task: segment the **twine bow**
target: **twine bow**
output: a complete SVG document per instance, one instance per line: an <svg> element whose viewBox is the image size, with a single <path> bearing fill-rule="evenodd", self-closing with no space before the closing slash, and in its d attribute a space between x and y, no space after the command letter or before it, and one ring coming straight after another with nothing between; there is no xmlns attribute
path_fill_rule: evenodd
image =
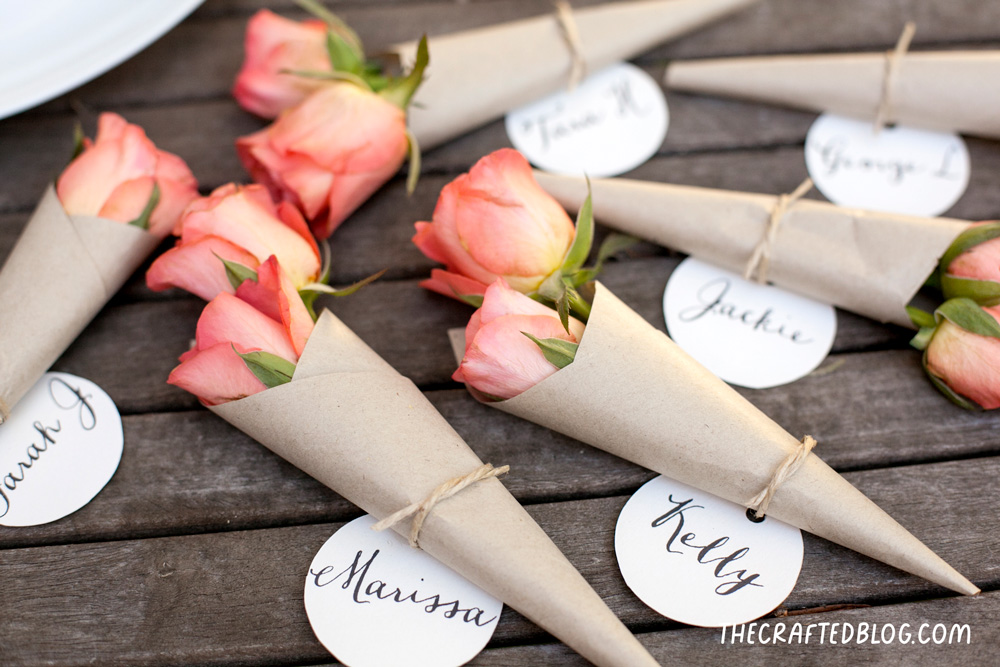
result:
<svg viewBox="0 0 1000 667"><path fill-rule="evenodd" d="M783 194L779 196L771 212L765 234L755 248L744 271L743 277L746 281L754 278L760 284L766 284L772 246L776 238L782 220L790 207L813 187L813 181L808 177L790 194Z"/></svg>
<svg viewBox="0 0 1000 667"><path fill-rule="evenodd" d="M812 436L806 435L800 442L796 451L792 453L779 465L767 486L756 496L750 501L749 508L760 519L764 518L769 505L778 488L798 470L817 443Z"/></svg>

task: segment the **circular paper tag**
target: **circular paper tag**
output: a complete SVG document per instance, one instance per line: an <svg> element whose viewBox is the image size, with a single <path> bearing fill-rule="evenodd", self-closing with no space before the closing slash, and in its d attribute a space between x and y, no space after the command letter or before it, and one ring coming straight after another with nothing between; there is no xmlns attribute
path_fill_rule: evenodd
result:
<svg viewBox="0 0 1000 667"><path fill-rule="evenodd" d="M660 475L643 486L627 502L618 519L615 534L615 551L622 574L628 586L643 602L662 615L683 623L704 627L732 626L748 622L772 611L787 597L797 582L803 558L803 542L799 529L767 517L757 524L746 517L746 508Z"/></svg>
<svg viewBox="0 0 1000 667"><path fill-rule="evenodd" d="M931 217L938 216L953 206L967 188L970 176L970 160L964 141L956 134L934 132L899 126L885 128L876 134L872 123L825 114L817 119L808 132L805 147L805 157L807 169L817 188L831 201L839 205L895 213Z"/></svg>
<svg viewBox="0 0 1000 667"><path fill-rule="evenodd" d="M100 387L88 380L65 373L45 373L14 408L10 417L0 429L0 526L30 526L48 523L69 515L87 504L110 480L117 469L122 455L124 442L121 417L113 401Z"/></svg>
<svg viewBox="0 0 1000 667"><path fill-rule="evenodd" d="M305 607L311 625L318 639L338 660L351 667L381 667L385 665L411 665L415 667L456 667L469 661L483 649L494 633L503 604L421 550L413 548L393 531L375 532L370 529L377 521L366 515L347 524L330 537L313 559L305 585Z"/></svg>
<svg viewBox="0 0 1000 667"><path fill-rule="evenodd" d="M662 144L668 125L668 112L663 92L657 83L641 69L628 63L619 63L587 77L571 92L559 92L509 113L506 117L506 130L511 143L533 164L542 169L561 174L606 177L620 174L639 166L656 153Z"/></svg>
<svg viewBox="0 0 1000 667"><path fill-rule="evenodd" d="M695 359L726 382L750 388L765 388L786 384L805 376L819 365L831 349L836 332L836 315L833 307L775 287L747 281L735 274L688 257L674 270L667 283L663 303L666 325L671 338Z"/></svg>

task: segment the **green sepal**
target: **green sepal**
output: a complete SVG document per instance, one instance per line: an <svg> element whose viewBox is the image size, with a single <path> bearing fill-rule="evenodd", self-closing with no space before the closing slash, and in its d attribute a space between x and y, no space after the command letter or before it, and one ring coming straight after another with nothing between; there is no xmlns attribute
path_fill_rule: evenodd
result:
<svg viewBox="0 0 1000 667"><path fill-rule="evenodd" d="M349 72L363 77L364 71L364 54L358 51L341 36L330 30L327 34L326 46L332 69L336 71Z"/></svg>
<svg viewBox="0 0 1000 667"><path fill-rule="evenodd" d="M455 298L477 309L483 306L484 296L475 294L461 294L452 288Z"/></svg>
<svg viewBox="0 0 1000 667"><path fill-rule="evenodd" d="M357 33L335 14L315 0L295 0L297 4L304 10L326 23L329 31L337 35L359 54L364 52L363 45Z"/></svg>
<svg viewBox="0 0 1000 667"><path fill-rule="evenodd" d="M992 306L1000 303L1000 282L978 280L945 274L940 277L942 291L946 299L959 298L968 298L983 306Z"/></svg>
<svg viewBox="0 0 1000 667"><path fill-rule="evenodd" d="M249 279L256 282L259 276L255 270L237 262L227 260L215 253L212 253L224 264L227 277L234 290L239 288L245 281Z"/></svg>
<svg viewBox="0 0 1000 667"><path fill-rule="evenodd" d="M161 195L159 184L155 181L149 198L145 207L138 217L127 224L129 224L148 231L151 216L159 202Z"/></svg>
<svg viewBox="0 0 1000 667"><path fill-rule="evenodd" d="M364 287L382 277L388 269L384 269L344 288L335 288L323 283L311 283L306 285L299 290L300 294L307 292L313 292L317 294L323 294L336 297L340 297L352 295Z"/></svg>
<svg viewBox="0 0 1000 667"><path fill-rule="evenodd" d="M934 386L945 396L955 404L967 410L978 411L982 409L978 404L952 390L943 380L936 376L927 368L926 361L926 354L924 354L923 367L928 377Z"/></svg>
<svg viewBox="0 0 1000 667"><path fill-rule="evenodd" d="M947 301L934 312L938 322L942 318L946 319L965 330L978 335L1000 339L1000 324L988 313L972 300L967 298L955 298Z"/></svg>
<svg viewBox="0 0 1000 667"><path fill-rule="evenodd" d="M945 275L951 263L958 255L975 246L1000 236L1000 222L991 222L985 224L977 225L969 228L959 234L946 251L939 262L941 273Z"/></svg>
<svg viewBox="0 0 1000 667"><path fill-rule="evenodd" d="M233 350L241 357L251 372L269 389L290 382L296 367L294 363L263 350L242 354L233 345Z"/></svg>
<svg viewBox="0 0 1000 667"><path fill-rule="evenodd" d="M911 346L918 350L925 350L928 346L936 330L936 326L928 326L924 327L921 327L918 332L910 341Z"/></svg>
<svg viewBox="0 0 1000 667"><path fill-rule="evenodd" d="M596 262L593 267L581 269L572 276L573 284L578 287L595 279L603 268L603 264L607 259L639 242L635 237L615 233L607 236L599 248Z"/></svg>
<svg viewBox="0 0 1000 667"><path fill-rule="evenodd" d="M323 239L318 243L322 256L320 276L318 282L328 284L329 282L332 266L332 253L329 241L329 239Z"/></svg>
<svg viewBox="0 0 1000 667"><path fill-rule="evenodd" d="M407 194L410 195L414 192L420 177L421 165L421 151L417 139L407 127L406 134L408 145L409 164L407 180L406 184Z"/></svg>
<svg viewBox="0 0 1000 667"><path fill-rule="evenodd" d="M346 82L353 84L366 91L373 91L372 87L365 79L358 75L350 72L340 71L287 70L283 68L279 73L286 73L305 78Z"/></svg>
<svg viewBox="0 0 1000 667"><path fill-rule="evenodd" d="M408 107L413 96L423 80L425 70L429 62L429 55L426 35L423 35L418 45L416 60L410 72L404 77L392 80L378 94L391 103L404 110Z"/></svg>
<svg viewBox="0 0 1000 667"><path fill-rule="evenodd" d="M578 213L576 223L576 234L573 243L567 252L560 270L565 275L570 275L578 271L583 265L590 253L594 234L594 221L592 209L592 201L589 178L587 180L588 194Z"/></svg>
<svg viewBox="0 0 1000 667"><path fill-rule="evenodd" d="M85 142L85 136L81 124L78 120L74 125L73 136L73 149L70 161L75 160L79 155L83 153L86 147Z"/></svg>
<svg viewBox="0 0 1000 667"><path fill-rule="evenodd" d="M916 307L907 306L906 311L911 321L916 327L921 328L929 327L932 328L936 327L937 322L934 315Z"/></svg>
<svg viewBox="0 0 1000 667"><path fill-rule="evenodd" d="M565 288L562 293L556 301L555 303L557 313L564 330L569 334L570 303L569 290Z"/></svg>
<svg viewBox="0 0 1000 667"><path fill-rule="evenodd" d="M540 339L527 332L521 332L527 337L535 343L540 349L547 360L559 369L564 368L574 361L579 344L557 338L552 338Z"/></svg>

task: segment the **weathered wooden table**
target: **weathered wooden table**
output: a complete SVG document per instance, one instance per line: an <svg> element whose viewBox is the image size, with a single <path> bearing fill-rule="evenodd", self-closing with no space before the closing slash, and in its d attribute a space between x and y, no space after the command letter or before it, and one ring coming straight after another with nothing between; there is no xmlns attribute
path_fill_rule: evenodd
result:
<svg viewBox="0 0 1000 667"><path fill-rule="evenodd" d="M388 266L388 276L358 296L331 304L336 313L393 365L416 382L484 460L512 466L505 483L617 613L664 664L761 664L779 661L814 664L874 660L895 664L994 664L1000 643L1000 540L996 530L1000 491L1000 414L964 412L941 397L922 376L919 354L908 347L909 332L841 312L833 355L812 375L787 387L741 392L792 433L812 433L821 443L818 454L985 591L967 599L809 535L800 583L778 612L804 622L969 624L972 642L955 645L829 645L720 645L720 631L679 626L649 610L625 587L612 548L615 518L629 495L653 475L649 471L478 404L449 378L454 366L444 330L464 324L468 308L417 288L432 266L409 241L414 220L428 219L440 188L482 155L508 143L499 122L425 154L424 177L411 199L397 177L333 236L334 284L345 284ZM313 636L302 603L305 572L320 544L358 509L218 419L164 380L192 336L202 302L180 293L151 294L138 273L54 367L89 378L107 389L124 414L125 452L117 475L91 504L61 521L34 528L0 528L0 665L124 664L311 665L334 662ZM209 0L180 26L133 59L75 92L0 123L0 255L6 255L39 196L68 158L73 120L80 116L91 134L97 112L111 109L144 126L159 146L185 157L206 191L226 182L247 180L233 149L233 139L263 124L238 108L228 92L241 59L244 22L261 5L301 18L290 0ZM1000 48L1000 4L976 0L765 0L755 8L645 55L638 63L658 77L667 59L726 55L887 49L909 18L919 24L914 48ZM789 192L804 176L802 145L813 114L671 93L671 128L661 152L632 174L639 178L767 193ZM397 41L541 13L549 5L531 0L349 0L332 4L374 50ZM604 281L651 322L662 328L661 293L679 256L644 244L608 267ZM508 609L491 644L473 665L581 664L581 658ZM972 185L949 215L971 219L1000 218L1000 142L971 139Z"/></svg>

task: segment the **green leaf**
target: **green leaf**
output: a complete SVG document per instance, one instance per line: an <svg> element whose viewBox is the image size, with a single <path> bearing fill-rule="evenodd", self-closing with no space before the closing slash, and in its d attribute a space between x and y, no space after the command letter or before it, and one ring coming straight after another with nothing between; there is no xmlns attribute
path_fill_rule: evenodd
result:
<svg viewBox="0 0 1000 667"><path fill-rule="evenodd" d="M407 128L406 133L408 144L409 168L406 187L408 196L413 194L417 185L420 176L421 166L421 154L419 145L415 136Z"/></svg>
<svg viewBox="0 0 1000 667"><path fill-rule="evenodd" d="M952 389L940 378L931 373L926 364L926 354L922 365L928 377L936 388L951 401L960 407L969 410L982 410L979 405L967 398L957 393Z"/></svg>
<svg viewBox="0 0 1000 667"><path fill-rule="evenodd" d="M910 344L913 347L919 350L925 350L929 344L936 330L936 326L928 326L926 327L921 327L916 335L911 339Z"/></svg>
<svg viewBox="0 0 1000 667"><path fill-rule="evenodd" d="M224 264L227 277L234 290L239 288L245 280L250 279L256 282L258 279L258 275L256 271L240 263L225 259L213 252L214 255Z"/></svg>
<svg viewBox="0 0 1000 667"><path fill-rule="evenodd" d="M234 350L240 356L251 371L268 389L288 382L292 379L295 369L295 364L276 355L263 351L257 351L244 354L238 352L233 345Z"/></svg>
<svg viewBox="0 0 1000 667"><path fill-rule="evenodd" d="M970 332L978 335L1000 339L1000 324L994 318L971 299L963 298L955 298L947 301L936 310L935 314L939 321L941 317L945 318L960 327Z"/></svg>
<svg viewBox="0 0 1000 667"><path fill-rule="evenodd" d="M324 294L336 297L350 296L369 284L380 278L386 273L387 269L382 270L346 287L338 289L322 283L311 283L303 287L299 290L301 294L311 292L317 294Z"/></svg>
<svg viewBox="0 0 1000 667"><path fill-rule="evenodd" d="M528 332L521 332L527 337L533 341L540 349L547 360L555 366L560 369L564 368L574 361L576 353L578 349L578 344L556 338L539 339Z"/></svg>
<svg viewBox="0 0 1000 667"><path fill-rule="evenodd" d="M576 224L576 235L573 243L568 251L561 268L562 274L572 274L579 270L589 255L593 241L594 223L591 198L589 177L587 180L588 194L578 214Z"/></svg>
<svg viewBox="0 0 1000 667"><path fill-rule="evenodd" d="M915 307L907 306L906 311L914 325L919 328L929 327L934 328L936 325L936 320L932 314Z"/></svg>
<svg viewBox="0 0 1000 667"><path fill-rule="evenodd" d="M346 72L361 76L364 69L364 54L358 51L340 35L330 31L327 35L327 50L333 70Z"/></svg>
<svg viewBox="0 0 1000 667"><path fill-rule="evenodd" d="M426 34L419 41L416 60L413 67L407 76L392 81L378 94L384 98L404 110L408 107L413 96L423 80L425 70L429 62L429 57Z"/></svg>
<svg viewBox="0 0 1000 667"><path fill-rule="evenodd" d="M130 225L136 226L144 230L149 230L149 224L151 216L159 202L161 194L160 188L158 183L154 181L154 184L149 199L145 207L139 216L135 219L129 222Z"/></svg>
<svg viewBox="0 0 1000 667"><path fill-rule="evenodd" d="M78 120L74 125L73 138L73 150L71 158L71 161L80 155L85 149L85 136L81 124Z"/></svg>
<svg viewBox="0 0 1000 667"><path fill-rule="evenodd" d="M946 299L965 297L970 299L983 306L992 306L1000 303L1000 282L979 280L944 274L941 278L941 289Z"/></svg>
<svg viewBox="0 0 1000 667"><path fill-rule="evenodd" d="M963 252L975 246L1000 236L1000 222L991 222L968 228L955 239L946 251L939 262L942 272L946 273L952 261Z"/></svg>

